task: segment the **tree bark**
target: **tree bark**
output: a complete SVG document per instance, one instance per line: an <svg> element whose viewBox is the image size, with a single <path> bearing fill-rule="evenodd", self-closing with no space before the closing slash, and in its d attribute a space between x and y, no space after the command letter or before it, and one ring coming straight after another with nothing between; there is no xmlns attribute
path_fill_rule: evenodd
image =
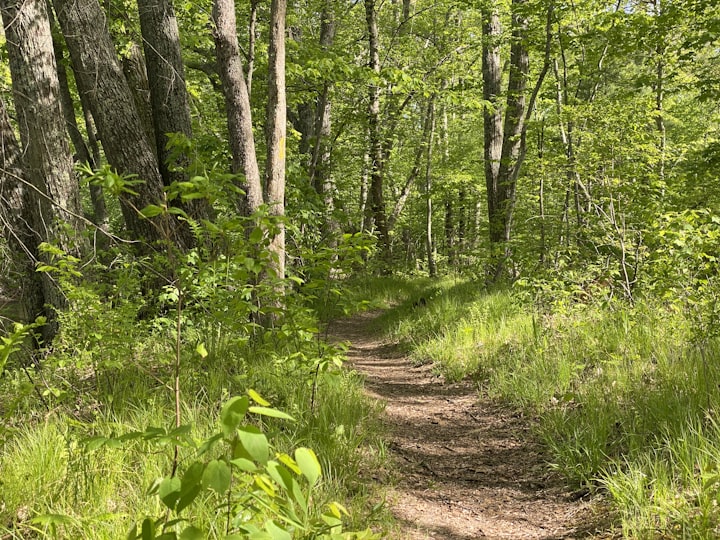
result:
<svg viewBox="0 0 720 540"><path fill-rule="evenodd" d="M53 47L55 55L62 107L67 131L75 151L75 158L78 162L87 164L91 169L97 168L98 160L91 154L89 146L80 131L75 113L75 104L72 97L68 80L68 75L64 59L64 49L59 32L53 13L49 10L49 15L53 36ZM103 190L100 186L90 184L89 189L93 210L90 219L94 224L104 231L108 231L108 220ZM93 136L90 127L86 126L89 136Z"/></svg>
<svg viewBox="0 0 720 540"><path fill-rule="evenodd" d="M78 255L83 242L82 237L83 223L80 215L81 209L78 184L73 172L73 165L64 122L50 24L44 0L1 0L0 5L5 31L15 104L21 136L24 176L29 182L30 224L39 241L57 245L67 253ZM49 323L44 330L44 338L51 338L56 330L53 311L67 306L65 297L52 276L46 272L42 276L43 301L51 307L47 312Z"/></svg>
<svg viewBox="0 0 720 540"><path fill-rule="evenodd" d="M267 159L266 172L266 192L270 215L280 217L277 232L271 241L270 248L275 260L272 266L277 279L285 279L285 228L282 219L284 215L287 108L285 82L285 36L286 0L272 0L270 30L268 97L266 127Z"/></svg>
<svg viewBox="0 0 720 540"><path fill-rule="evenodd" d="M155 145L156 135L153 121L152 110L152 104L150 87L147 75L147 68L142 49L138 44L134 42L130 44L127 55L122 58L122 67L124 75L130 90L146 136L157 159L157 150Z"/></svg>
<svg viewBox="0 0 720 540"><path fill-rule="evenodd" d="M377 82L373 81L369 87L368 129L369 133L370 177L369 197L375 226L378 232L378 242L384 259L389 262L390 254L390 242L386 216L383 182L383 169L384 153L381 135L380 114L380 100L381 90ZM366 19L369 43L369 67L379 78L380 70L378 22L375 7L375 0L365 0Z"/></svg>
<svg viewBox="0 0 720 540"><path fill-rule="evenodd" d="M142 182L132 187L135 194L125 193L119 198L127 227L136 238L152 242L168 240L176 245L183 245L177 221L164 214L151 220L142 217L138 212L150 204L165 204L163 185L153 144L148 140L131 92L121 68L107 27L105 14L97 0L54 0L55 9L74 65L79 91L86 95L109 163L120 173L136 175Z"/></svg>
<svg viewBox="0 0 720 540"><path fill-rule="evenodd" d="M7 113L4 101L0 100L0 233L7 242L10 249L10 277L20 295L16 299L20 302L23 320L33 320L43 313L44 302L43 287L40 274L35 272L35 264L37 260L39 239L33 230L29 184L21 164L22 154Z"/></svg>
<svg viewBox="0 0 720 540"><path fill-rule="evenodd" d="M388 229L393 230L396 222L403 210L413 187L420 173L422 165L422 160L427 152L431 130L430 105L428 105L423 116L422 124L423 128L421 143L416 146L413 165L400 193L388 221Z"/></svg>
<svg viewBox="0 0 720 540"><path fill-rule="evenodd" d="M315 139L310 164L309 177L316 190L323 198L325 214L324 229L326 234L330 237L331 243L335 242L334 238L337 234L339 227L333 214L335 206L335 183L332 176L331 165L331 129L332 107L330 96L332 84L329 80L325 80L317 104L314 129ZM320 45L325 52L334 44L336 26L333 0L326 0L321 17Z"/></svg>
<svg viewBox="0 0 720 540"><path fill-rule="evenodd" d="M437 266L435 254L435 246L433 238L433 231L432 224L433 216L432 193L432 160L434 137L435 113L435 102L433 97L428 107L429 136L426 148L425 192L426 198L426 248L428 260L428 270L430 278L437 276Z"/></svg>
<svg viewBox="0 0 720 540"><path fill-rule="evenodd" d="M498 182L501 156L503 144L501 93L502 75L500 55L500 39L502 31L498 13L494 11L484 15L483 26L482 72L483 76L483 98L488 104L483 111L484 127L484 167L488 207L489 231L491 246L501 242L504 229L503 217Z"/></svg>
<svg viewBox="0 0 720 540"><path fill-rule="evenodd" d="M151 101L156 151L158 158L160 171L165 186L188 180L187 166L189 162L188 156L182 155L178 156L175 150L168 148L168 134L179 133L192 140L192 126L180 42L178 23L171 0L138 0L138 6ZM191 218L196 220L207 219L210 214L209 204L203 199L196 199L189 202L174 202L185 210ZM186 245L193 243L191 232L188 228L183 231Z"/></svg>
<svg viewBox="0 0 720 540"><path fill-rule="evenodd" d="M510 255L509 247L516 196L517 178L526 153L527 123L550 65L551 38L553 7L549 5L546 17L546 38L544 62L529 101L526 106L526 94L529 70L529 55L526 44L528 29L528 21L525 11L526 0L512 0L512 24L508 87L504 124L500 133L502 114L498 108L498 94L501 84L501 76L497 38L501 33L497 13L492 12L483 25L485 40L483 47L483 73L485 98L493 105L485 109L485 171L488 196L488 210L490 225L491 257L490 280L497 281L504 272L505 264ZM499 147L499 163L497 160Z"/></svg>
<svg viewBox="0 0 720 540"><path fill-rule="evenodd" d="M248 96L252 97L252 87L255 64L256 34L257 30L257 12L258 0L251 0L250 17L248 28L248 61L246 78L247 82L247 90Z"/></svg>
<svg viewBox="0 0 720 540"><path fill-rule="evenodd" d="M230 146L232 155L232 172L238 174L244 174L244 179L239 186L246 194L238 200L238 208L243 215L249 216L263 204L263 196L262 187L255 149L249 94L243 72L243 65L237 38L235 8L234 0L214 0L213 7L214 36L216 47L216 55L225 98Z"/></svg>
<svg viewBox="0 0 720 540"><path fill-rule="evenodd" d="M529 71L529 54L525 42L528 29L528 18L520 12L527 0L513 0L513 22L507 102L503 132L503 140L497 186L500 206L499 210L502 216L502 234L501 241L505 243L509 242L511 233L512 217L515 201L517 172L521 150L526 108L526 90Z"/></svg>

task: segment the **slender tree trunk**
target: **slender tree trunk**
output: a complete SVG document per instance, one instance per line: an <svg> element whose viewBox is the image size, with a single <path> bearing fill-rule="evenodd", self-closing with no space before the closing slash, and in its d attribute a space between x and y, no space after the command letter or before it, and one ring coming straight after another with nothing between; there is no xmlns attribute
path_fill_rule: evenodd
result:
<svg viewBox="0 0 720 540"><path fill-rule="evenodd" d="M520 156L526 108L526 89L529 70L529 54L525 43L528 26L527 17L520 12L527 0L513 0L513 22L507 104L503 132L503 141L500 165L498 175L498 190L503 222L502 241L506 243L510 240L513 212L516 193L516 173Z"/></svg>
<svg viewBox="0 0 720 540"><path fill-rule="evenodd" d="M422 123L423 127L422 137L420 143L416 145L413 165L400 193L388 221L388 226L389 230L393 230L396 223L403 210L414 185L421 170L423 157L426 155L429 142L431 127L430 111L431 105L429 103L423 115Z"/></svg>
<svg viewBox="0 0 720 540"><path fill-rule="evenodd" d="M429 135L426 151L425 188L426 202L426 248L428 260L428 269L430 277L435 277L437 274L437 267L435 253L435 245L433 235L432 221L433 217L432 192L432 159L434 139L435 115L435 98L433 97L428 107Z"/></svg>
<svg viewBox="0 0 720 540"><path fill-rule="evenodd" d="M369 184L370 156L366 146L366 150L363 155L362 170L361 169L359 207L360 220L359 231L363 233L372 229L372 219L368 212Z"/></svg>
<svg viewBox="0 0 720 540"><path fill-rule="evenodd" d="M332 83L327 79L323 85L318 101L316 110L314 132L315 138L309 172L310 181L323 198L325 209L325 221L324 226L326 234L330 237L330 242L334 243L339 227L333 214L335 206L335 185L331 170L331 120L332 104L330 98ZM326 0L323 10L320 35L320 44L323 50L327 51L333 45L335 36L335 18L333 0Z"/></svg>
<svg viewBox="0 0 720 540"><path fill-rule="evenodd" d="M286 0L272 0L270 30L268 97L266 125L267 157L266 175L267 197L270 215L280 217L277 234L272 238L270 247L275 259L273 266L276 278L283 279L285 275L285 229L282 220L284 213L286 145L286 118L287 112L285 82L285 38Z"/></svg>
<svg viewBox="0 0 720 540"><path fill-rule="evenodd" d="M101 162L101 156L100 149L96 134L96 127L86 98L81 92L81 105L88 138L88 146L91 154L93 166L98 167ZM91 202L93 209L93 222L104 231L109 231L109 222L104 191L102 187L97 185L91 184L89 187Z"/></svg>
<svg viewBox="0 0 720 540"><path fill-rule="evenodd" d="M526 0L512 0L512 36L505 117L501 135L498 134L501 114L497 109L497 97L501 82L497 40L500 30L497 14L491 13L483 27L486 43L483 52L483 75L486 97L495 107L485 112L485 167L488 195L490 226L490 236L492 249L491 280L496 282L504 272L506 260L510 257L509 247L516 196L517 179L526 151L527 123L550 65L553 11L552 5L548 8L546 20L546 38L544 63L529 101L526 106L526 92L529 70L529 55L526 45L528 29L528 20L525 11ZM501 148L497 172L494 167L499 144Z"/></svg>
<svg viewBox="0 0 720 540"><path fill-rule="evenodd" d="M107 27L105 14L97 0L54 0L55 9L73 62L79 91L86 95L109 163L120 173L135 175L145 181L133 186L135 194L125 193L119 198L127 227L135 237L152 242L169 240L177 245L182 245L178 222L164 214L151 220L142 217L138 212L150 204L165 204L163 185L153 144L148 139L132 94L122 71Z"/></svg>
<svg viewBox="0 0 720 540"><path fill-rule="evenodd" d="M503 142L501 92L502 75L500 53L500 40L502 31L498 13L494 11L484 15L483 26L482 72L483 76L483 98L489 105L485 107L483 115L484 119L484 167L488 207L489 231L491 246L495 246L502 240L504 228L503 217L498 183L500 164Z"/></svg>
<svg viewBox="0 0 720 540"><path fill-rule="evenodd" d="M94 124L88 127L86 115L86 129L90 143L86 143L78 125L75 113L75 104L71 94L64 58L64 49L61 39L60 31L54 18L53 12L48 8L51 25L53 32L53 48L55 53L62 106L68 134L75 150L75 159L81 163L86 163L91 169L95 169L99 162L99 152L97 148L97 142L94 138ZM102 186L90 185L89 189L92 206L92 214L89 219L103 231L108 231L108 219L103 190ZM88 114L84 106L82 106L84 115ZM93 146L94 153L90 153ZM105 237L103 234L103 244Z"/></svg>
<svg viewBox="0 0 720 540"><path fill-rule="evenodd" d="M263 204L263 195L259 169L256 156L250 103L236 31L235 0L214 0L213 7L214 36L217 60L225 98L230 146L232 155L232 171L237 174L244 174L244 180L239 186L246 194L239 199L238 207L243 215L249 216Z"/></svg>
<svg viewBox="0 0 720 540"><path fill-rule="evenodd" d="M369 107L368 111L370 170L370 186L369 195L375 226L378 232L378 243L386 261L390 260L390 242L385 207L383 181L383 171L384 153L381 135L380 114L380 102L381 90L377 83L372 82L369 89ZM379 76L380 70L379 45L379 38L375 0L365 0L366 18L369 40L369 68Z"/></svg>
<svg viewBox="0 0 720 540"><path fill-rule="evenodd" d="M252 97L252 87L255 64L255 56L257 24L257 10L258 0L251 0L250 18L248 28L248 61L246 77L247 83L247 90L248 96Z"/></svg>

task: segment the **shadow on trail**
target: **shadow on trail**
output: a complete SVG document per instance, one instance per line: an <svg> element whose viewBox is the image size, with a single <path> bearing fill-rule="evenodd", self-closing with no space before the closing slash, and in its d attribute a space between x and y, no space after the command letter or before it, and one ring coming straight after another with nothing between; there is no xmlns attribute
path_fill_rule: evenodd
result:
<svg viewBox="0 0 720 540"><path fill-rule="evenodd" d="M390 436L389 445L397 473L392 504L396 516L404 526L402 540L495 538L547 540L596 537L595 512L590 503L572 496L560 478L550 472L542 447L531 433L528 419L488 400L480 403L476 386L468 382L446 384L427 366L416 366L393 347L380 342L367 330L372 326L374 314L362 314L351 319L337 322L333 332L339 339L352 341L348 354L349 363L366 377L366 388L370 394L386 403L386 422Z"/></svg>

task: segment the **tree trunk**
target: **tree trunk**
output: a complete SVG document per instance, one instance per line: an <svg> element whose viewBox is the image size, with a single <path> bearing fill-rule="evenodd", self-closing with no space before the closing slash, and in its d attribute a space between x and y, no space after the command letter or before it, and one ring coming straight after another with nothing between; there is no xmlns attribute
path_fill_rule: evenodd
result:
<svg viewBox="0 0 720 540"><path fill-rule="evenodd" d="M248 61L246 77L247 85L247 93L251 98L252 92L252 86L255 64L256 33L257 23L257 10L258 0L251 0L250 18L248 28Z"/></svg>
<svg viewBox="0 0 720 540"><path fill-rule="evenodd" d="M314 131L315 137L309 172L310 181L323 199L325 212L325 218L324 227L326 235L330 238L330 242L334 243L339 227L333 214L335 206L335 185L331 170L331 122L332 104L330 99L331 81L325 80L318 101L316 110ZM336 27L333 0L326 0L323 10L320 34L320 46L326 52L334 43Z"/></svg>
<svg viewBox="0 0 720 540"><path fill-rule="evenodd" d="M383 168L384 154L381 136L380 113L380 100L381 90L377 83L373 81L369 88L369 101L368 118L370 158L370 183L369 196L374 222L378 232L378 242L384 259L389 262L390 256L390 242L385 209L383 181ZM378 77L380 72L379 45L379 36L375 0L365 0L366 18L369 40L369 67Z"/></svg>
<svg viewBox="0 0 720 540"><path fill-rule="evenodd" d="M41 275L35 272L35 262L37 261L39 240L31 225L33 218L30 211L32 207L29 184L21 165L22 155L6 110L4 101L0 100L0 233L7 242L10 249L10 271L11 285L15 285L20 295L14 299L20 302L23 320L32 320L44 313L44 299Z"/></svg>
<svg viewBox="0 0 720 540"><path fill-rule="evenodd" d="M232 155L232 172L238 174L244 174L244 180L239 186L246 194L240 198L238 206L241 213L248 216L257 210L263 203L262 187L255 149L250 102L237 38L235 8L234 0L214 0L213 7L214 36L218 66L225 96L230 147Z"/></svg>
<svg viewBox="0 0 720 540"><path fill-rule="evenodd" d="M428 271L431 278L437 276L437 267L435 253L435 246L433 238L432 220L433 216L432 193L432 159L434 138L435 112L435 102L433 97L428 107L429 136L426 151L425 189L426 201L426 248L428 260Z"/></svg>
<svg viewBox="0 0 720 540"><path fill-rule="evenodd" d="M75 151L75 158L78 162L87 164L91 169L95 169L99 163L96 157L91 154L89 146L86 142L79 128L75 113L75 104L72 97L68 80L68 75L64 60L64 50L53 12L49 11L50 22L53 33L53 47L55 55L62 107L67 131ZM89 188L93 210L90 220L103 231L108 231L108 219L102 186L90 185ZM86 126L89 136L93 136L90 127Z"/></svg>
<svg viewBox="0 0 720 540"><path fill-rule="evenodd" d="M502 110L500 101L502 77L500 53L500 39L502 31L498 13L494 11L485 15L482 28L483 32L482 68L483 80L483 99L490 104L485 107L483 114L484 122L484 166L488 207L489 231L491 246L495 246L502 240L504 227L498 182L500 163L503 144L502 117Z"/></svg>
<svg viewBox="0 0 720 540"><path fill-rule="evenodd" d="M526 91L529 69L529 54L525 43L528 26L527 17L521 12L526 0L513 0L513 21L507 103L503 132L503 140L500 164L497 181L499 210L502 214L502 233L501 242L509 243L512 223L512 215L515 203L517 170L523 141L521 136L523 132L526 109Z"/></svg>
<svg viewBox="0 0 720 540"><path fill-rule="evenodd" d="M153 144L148 140L131 92L121 68L107 27L105 14L97 0L54 0L57 15L74 65L79 91L86 95L109 163L120 173L135 175L144 182L134 185L132 189L137 194L123 193L120 198L124 219L134 237L152 242L168 240L177 245L182 245L177 222L165 215L150 220L142 217L138 212L149 204L165 204L163 185Z"/></svg>
<svg viewBox="0 0 720 540"><path fill-rule="evenodd" d="M502 133L498 133L502 115L497 107L501 78L497 40L500 30L497 14L492 12L483 27L487 45L483 45L483 77L486 88L485 98L493 104L493 109L485 111L485 165L490 224L491 256L490 280L497 281L504 271L506 261L510 255L509 247L516 196L517 179L526 151L526 141L527 123L550 65L553 10L552 6L548 7L546 22L546 38L544 63L529 101L526 106L526 92L529 70L529 54L526 46L528 23L525 7L527 0L512 0L512 35L505 117ZM498 146L500 146L499 162L495 170Z"/></svg>
<svg viewBox="0 0 720 540"><path fill-rule="evenodd" d="M155 144L156 137L152 113L152 102L149 82L147 76L147 68L142 49L138 44L134 42L130 44L127 54L122 60L122 67L125 78L129 87L147 139L151 146L152 150L157 158L157 150Z"/></svg>
<svg viewBox="0 0 720 540"><path fill-rule="evenodd" d="M97 139L95 123L86 98L81 93L81 103L88 141L88 145L95 168L101 163L101 156L99 144ZM107 212L104 190L101 186L91 184L89 187L91 202L93 209L93 222L103 230L108 232L109 228L109 220Z"/></svg>
<svg viewBox="0 0 720 540"><path fill-rule="evenodd" d="M160 171L165 186L188 180L187 166L189 162L188 156L178 155L176 151L168 148L168 134L181 133L190 140L192 136L192 126L183 65L178 24L171 0L138 0L138 5L152 109L152 116L155 135L155 144L158 157ZM195 220L207 219L211 213L206 199L196 199L189 202L174 201L191 216ZM184 231L185 242L188 246L193 243L191 231L187 227Z"/></svg>
<svg viewBox="0 0 720 540"><path fill-rule="evenodd" d="M286 0L272 0L271 7L270 41L268 54L269 64L268 99L266 125L267 157L266 173L267 199L270 215L280 217L277 234L271 240L270 249L275 259L273 266L276 279L285 279L285 229L282 219L284 215L287 107L286 102L285 77L285 34Z"/></svg>
<svg viewBox="0 0 720 540"><path fill-rule="evenodd" d="M41 0L1 0L0 5L5 31L15 104L22 143L25 177L30 182L28 198L31 208L31 226L40 241L55 244L68 253L78 255L83 242L81 235L83 228L78 184L73 172L73 164L65 128L50 25L45 2ZM60 309L66 305L65 297L52 276L43 272L42 283L44 302L52 307L48 314L50 322L44 330L45 338L51 338L56 330L52 309Z"/></svg>
<svg viewBox="0 0 720 540"><path fill-rule="evenodd" d="M415 153L412 167L393 209L388 221L388 229L393 230L396 222L403 210L413 187L421 170L422 160L427 151L427 146L429 143L431 127L430 108L430 103L424 113L422 122L423 128L422 139L415 149Z"/></svg>

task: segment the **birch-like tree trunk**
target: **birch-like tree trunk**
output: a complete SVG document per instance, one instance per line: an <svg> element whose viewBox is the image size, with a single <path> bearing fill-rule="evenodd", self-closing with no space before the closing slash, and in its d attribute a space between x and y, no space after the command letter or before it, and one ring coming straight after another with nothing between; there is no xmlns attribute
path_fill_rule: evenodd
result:
<svg viewBox="0 0 720 540"><path fill-rule="evenodd" d="M217 61L225 99L230 147L232 155L232 172L245 175L239 187L246 193L238 200L238 208L243 215L250 215L263 204L263 196L262 187L255 149L250 102L237 37L235 7L234 0L214 0L212 15L214 26L214 35Z"/></svg>
<svg viewBox="0 0 720 540"><path fill-rule="evenodd" d="M280 217L277 232L271 241L270 248L274 258L273 269L276 278L283 279L285 274L285 227L282 221L285 211L285 203L286 137L287 111L285 81L285 25L287 0L272 0L271 7L270 36L268 59L269 63L268 96L266 127L267 159L266 170L266 192L270 215Z"/></svg>
<svg viewBox="0 0 720 540"><path fill-rule="evenodd" d="M385 208L383 178L383 170L384 154L380 120L380 103L381 89L377 81L372 81L369 88L368 126L370 166L370 183L369 192L370 206L372 210L374 224L377 229L379 245L386 260L390 259L390 241ZM379 42L379 33L375 0L365 0L366 21L368 33L369 47L369 67L378 78L380 71Z"/></svg>
<svg viewBox="0 0 720 540"><path fill-rule="evenodd" d="M432 181L432 162L434 139L435 117L435 101L433 97L428 107L429 135L426 150L425 188L426 204L426 247L428 262L428 272L431 278L437 276L437 266L435 254L435 247L432 224L433 220Z"/></svg>
<svg viewBox="0 0 720 540"><path fill-rule="evenodd" d="M484 167L488 207L489 230L491 246L501 242L504 229L503 216L499 194L498 182L501 154L503 145L501 93L502 89L502 72L500 54L500 42L502 30L497 10L484 14L482 27L483 35L482 65L483 85L483 98L489 105L485 107L483 115L484 123Z"/></svg>
<svg viewBox="0 0 720 540"><path fill-rule="evenodd" d="M546 15L546 40L544 61L528 103L526 94L529 71L529 55L527 47L528 21L526 10L527 0L512 0L512 11L511 44L507 95L503 121L498 98L502 82L498 40L501 32L498 14L494 11L486 15L483 26L484 41L482 66L485 98L490 104L484 112L484 140L485 171L492 256L490 272L490 281L497 281L504 272L506 262L510 255L509 247L516 199L517 178L526 153L526 137L528 120L550 65L553 7L549 6Z"/></svg>

